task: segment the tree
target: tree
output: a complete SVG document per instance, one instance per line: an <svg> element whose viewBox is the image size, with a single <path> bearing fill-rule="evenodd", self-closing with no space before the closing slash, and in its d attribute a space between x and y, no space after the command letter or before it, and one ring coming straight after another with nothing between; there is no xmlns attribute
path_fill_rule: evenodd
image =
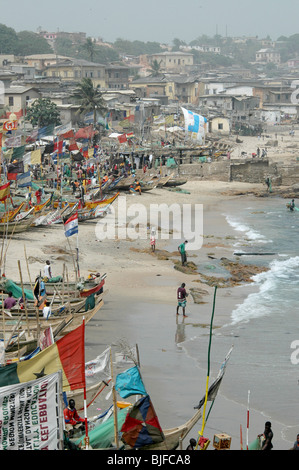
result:
<svg viewBox="0 0 299 470"><path fill-rule="evenodd" d="M87 38L85 44L84 42L83 48L87 51L90 61L92 62L94 61L95 51L95 43L91 38Z"/></svg>
<svg viewBox="0 0 299 470"><path fill-rule="evenodd" d="M106 114L107 108L104 102L99 86L94 87L92 80L89 78L83 78L80 83L78 83L72 97L77 104L79 104L79 108L78 112L85 114L89 112L93 112L94 128L96 125L96 115L98 111L102 115Z"/></svg>
<svg viewBox="0 0 299 470"><path fill-rule="evenodd" d="M19 43L17 35L14 29L10 28L3 24L0 24L0 53L3 54L16 54L17 52L17 48Z"/></svg>
<svg viewBox="0 0 299 470"><path fill-rule="evenodd" d="M161 65L161 60L159 63L155 58L151 64L151 76L155 77L159 75L160 75Z"/></svg>
<svg viewBox="0 0 299 470"><path fill-rule="evenodd" d="M58 110L57 105L47 98L40 98L35 101L27 110L27 114L26 119L30 121L33 126L44 127L50 125L50 124L59 125L61 124L60 115Z"/></svg>
<svg viewBox="0 0 299 470"><path fill-rule="evenodd" d="M53 52L52 48L51 48L46 39L37 34L33 32L27 31L22 31L17 34L19 42L18 49L18 54L23 55L44 54Z"/></svg>

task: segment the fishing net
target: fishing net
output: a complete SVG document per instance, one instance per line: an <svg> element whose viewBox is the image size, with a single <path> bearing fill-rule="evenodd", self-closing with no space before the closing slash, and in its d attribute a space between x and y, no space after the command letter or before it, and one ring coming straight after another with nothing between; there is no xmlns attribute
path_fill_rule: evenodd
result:
<svg viewBox="0 0 299 470"><path fill-rule="evenodd" d="M12 281L7 279L4 283L4 289L6 293L12 292L13 297L16 298L21 298L22 296L22 290L21 286L19 286ZM24 292L28 300L33 300L34 298L34 296L31 290L25 289L24 288Z"/></svg>
<svg viewBox="0 0 299 470"><path fill-rule="evenodd" d="M114 432L114 416L112 415L105 422L100 424L93 429L88 432L90 442L90 446L94 449L102 449L111 447L111 446L115 439ZM121 410L118 410L117 415L118 429L121 429L126 417L129 408L125 408ZM84 444L84 436L74 442L77 445L79 445L80 441L83 446Z"/></svg>
<svg viewBox="0 0 299 470"><path fill-rule="evenodd" d="M248 450L261 450L261 442L260 438L257 437L255 440L248 445Z"/></svg>

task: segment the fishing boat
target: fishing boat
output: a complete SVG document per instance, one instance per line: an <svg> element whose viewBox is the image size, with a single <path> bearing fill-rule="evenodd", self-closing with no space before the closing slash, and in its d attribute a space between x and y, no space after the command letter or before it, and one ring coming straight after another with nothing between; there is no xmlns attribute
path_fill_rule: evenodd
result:
<svg viewBox="0 0 299 470"><path fill-rule="evenodd" d="M103 299L99 299L94 308L90 310L72 313L68 313L66 308L67 313L54 316L51 315L48 319L40 318L38 323L36 318L32 317L26 317L26 312L22 315L20 319L14 318L5 321L5 333L12 333L19 330L29 331L32 335L39 327L42 331L50 326L54 329L60 325L63 321L67 320L67 326L61 331L61 335L65 335L82 324L83 315L85 319L85 323L88 323L99 311L103 305ZM0 330L3 334L3 328L1 325Z"/></svg>
<svg viewBox="0 0 299 470"><path fill-rule="evenodd" d="M85 208L92 209L96 208L100 206L109 204L113 203L116 199L120 193L116 193L116 194L110 197L111 198L106 198L99 200L85 200L84 205ZM54 208L58 208L59 204L61 204L63 208L65 205L69 205L71 207L75 205L79 201L63 201L60 203L57 200L56 202L53 203Z"/></svg>
<svg viewBox="0 0 299 470"><path fill-rule="evenodd" d="M65 300L68 296L73 298L86 297L93 294L99 294L104 286L107 275L105 272L103 275L96 273L85 279L80 279L76 282L63 282L62 277L58 276L58 282L51 282L51 280L44 279L46 292L48 296L56 294L59 298L64 297ZM20 281L15 282L3 276L0 280L0 291L7 293L12 292L14 298L18 298L22 297L22 290ZM32 291L32 287L30 282L23 282L23 287L27 298L29 302L34 300L34 295Z"/></svg>
<svg viewBox="0 0 299 470"><path fill-rule="evenodd" d="M15 234L23 232L29 230L33 222L34 218L29 217L24 220L18 220L6 223L0 223L0 233L3 234L5 233L10 234Z"/></svg>

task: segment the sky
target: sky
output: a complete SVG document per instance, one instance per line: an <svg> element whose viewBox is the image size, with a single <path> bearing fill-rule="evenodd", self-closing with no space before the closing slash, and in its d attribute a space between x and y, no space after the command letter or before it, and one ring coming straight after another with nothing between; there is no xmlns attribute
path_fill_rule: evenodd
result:
<svg viewBox="0 0 299 470"><path fill-rule="evenodd" d="M147 0L78 0L13 0L8 8L1 7L0 23L13 28L18 32L24 30L36 32L39 27L49 32L63 31L72 32L85 32L88 36L97 38L101 37L104 41L113 42L118 38L130 40L150 41L171 44L175 37L188 43L203 34L213 36L217 33L223 36L257 36L261 38L269 36L274 40L282 35L287 36L299 33L299 0ZM4 4L4 0L0 0L0 5Z"/></svg>

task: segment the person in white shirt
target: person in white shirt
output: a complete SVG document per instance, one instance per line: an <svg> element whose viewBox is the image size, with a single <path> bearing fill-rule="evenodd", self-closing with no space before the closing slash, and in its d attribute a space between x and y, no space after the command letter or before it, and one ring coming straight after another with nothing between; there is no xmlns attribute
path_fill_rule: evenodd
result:
<svg viewBox="0 0 299 470"><path fill-rule="evenodd" d="M48 319L51 315L52 311L51 313L51 308L48 301L47 300L43 309L43 318Z"/></svg>
<svg viewBox="0 0 299 470"><path fill-rule="evenodd" d="M48 260L47 259L46 264L44 268L44 276L48 278L49 279L53 278L52 277L50 261Z"/></svg>

